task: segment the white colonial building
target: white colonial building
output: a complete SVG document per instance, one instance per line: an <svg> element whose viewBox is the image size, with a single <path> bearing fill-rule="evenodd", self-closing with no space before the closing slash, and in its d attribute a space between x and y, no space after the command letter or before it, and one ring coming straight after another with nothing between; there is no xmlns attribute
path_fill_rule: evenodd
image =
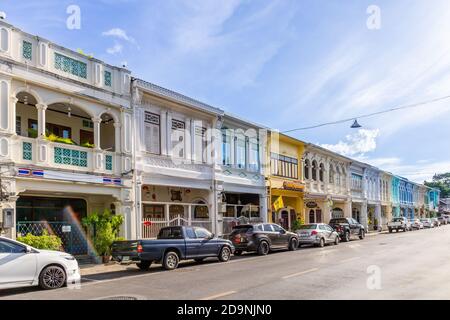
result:
<svg viewBox="0 0 450 320"><path fill-rule="evenodd" d="M230 114L225 112L221 126L221 131L217 133L215 175L217 196L219 200L218 211L218 225L219 232L228 233L234 225L239 223L258 222L267 222L268 193L266 188L265 173L265 166L267 139L267 128Z"/></svg>
<svg viewBox="0 0 450 320"><path fill-rule="evenodd" d="M312 144L306 144L305 150L303 158L305 185L306 189L304 197L305 206L306 220L308 223L315 222L321 222L328 223L331 218L348 217L352 217L352 203L350 189L350 166L351 160L316 145Z"/></svg>
<svg viewBox="0 0 450 320"><path fill-rule="evenodd" d="M47 40L24 32L5 22L0 20L0 161L3 192L2 209L10 209L7 223L3 223L2 233L14 238L17 233L26 233L46 228L62 237L66 250L75 254L84 254L88 252L87 241L79 222L82 218L96 211L107 209L125 216L125 225L121 234L127 237L133 234L133 191L131 183L132 155L132 112L130 108L130 74L128 70L112 66L91 57L69 50Z"/></svg>
<svg viewBox="0 0 450 320"><path fill-rule="evenodd" d="M136 182L137 226L137 237L142 238L155 237L161 227L171 224L186 224L206 227L214 232L218 232L216 223L217 219L216 214L215 156L214 131L223 115L223 111L185 96L141 80L133 79L133 96L135 115L135 127L136 145L135 150L137 178Z"/></svg>

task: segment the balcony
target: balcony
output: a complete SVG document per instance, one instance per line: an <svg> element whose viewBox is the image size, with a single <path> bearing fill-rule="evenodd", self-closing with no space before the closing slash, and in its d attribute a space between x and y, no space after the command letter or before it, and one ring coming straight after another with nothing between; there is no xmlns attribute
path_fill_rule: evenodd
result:
<svg viewBox="0 0 450 320"><path fill-rule="evenodd" d="M25 165L31 165L85 172L94 172L106 174L120 174L121 170L120 139L120 126L117 121L118 118L108 113L104 113L99 117L92 116L86 111L70 103L55 103L48 106L39 104L33 96L24 92L17 94L16 110L16 133L12 157L14 162Z"/></svg>

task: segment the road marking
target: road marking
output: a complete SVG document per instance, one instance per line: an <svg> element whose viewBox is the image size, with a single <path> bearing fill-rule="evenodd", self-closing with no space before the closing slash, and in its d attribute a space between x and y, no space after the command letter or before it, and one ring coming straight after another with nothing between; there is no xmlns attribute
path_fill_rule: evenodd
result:
<svg viewBox="0 0 450 320"><path fill-rule="evenodd" d="M348 262L360 259L360 257L354 257L346 259L340 261L338 262L343 263Z"/></svg>
<svg viewBox="0 0 450 320"><path fill-rule="evenodd" d="M286 275L288 276L283 276L282 279L287 279L298 276L313 272L320 270L318 268L314 268L312 269L311 269L300 272L294 274Z"/></svg>
<svg viewBox="0 0 450 320"><path fill-rule="evenodd" d="M223 297L231 295L237 293L236 291L230 291L226 292L210 296L200 299L201 300L213 300Z"/></svg>

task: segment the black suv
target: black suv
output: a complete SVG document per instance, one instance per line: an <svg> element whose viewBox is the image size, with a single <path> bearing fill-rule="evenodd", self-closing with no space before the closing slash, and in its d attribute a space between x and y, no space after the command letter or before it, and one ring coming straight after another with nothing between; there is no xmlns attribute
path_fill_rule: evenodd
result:
<svg viewBox="0 0 450 320"><path fill-rule="evenodd" d="M292 251L296 250L299 243L297 234L287 231L277 224L267 223L262 223L253 225L249 224L235 226L228 237L235 247L234 255L241 255L243 251L248 252L255 251L260 255L267 255L270 251L278 249L288 249Z"/></svg>
<svg viewBox="0 0 450 320"><path fill-rule="evenodd" d="M346 242L350 241L352 237L357 237L362 240L365 236L365 230L364 226L359 223L359 222L352 218L334 218L330 220L329 225L338 232L339 236L340 236L341 240Z"/></svg>

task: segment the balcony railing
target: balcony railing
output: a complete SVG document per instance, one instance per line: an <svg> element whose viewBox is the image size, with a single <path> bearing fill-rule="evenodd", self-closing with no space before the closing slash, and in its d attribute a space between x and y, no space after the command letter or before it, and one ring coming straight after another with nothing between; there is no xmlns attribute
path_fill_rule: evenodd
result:
<svg viewBox="0 0 450 320"><path fill-rule="evenodd" d="M120 163L116 158L116 154L112 152L97 150L89 148L47 141L45 143L48 147L46 154L45 161L40 161L38 154L38 140L33 138L19 137L17 141L17 148L15 148L14 159L17 163L36 165L87 172L101 172L109 174L114 174L117 170L117 164ZM94 165L94 156L99 156L101 170Z"/></svg>

